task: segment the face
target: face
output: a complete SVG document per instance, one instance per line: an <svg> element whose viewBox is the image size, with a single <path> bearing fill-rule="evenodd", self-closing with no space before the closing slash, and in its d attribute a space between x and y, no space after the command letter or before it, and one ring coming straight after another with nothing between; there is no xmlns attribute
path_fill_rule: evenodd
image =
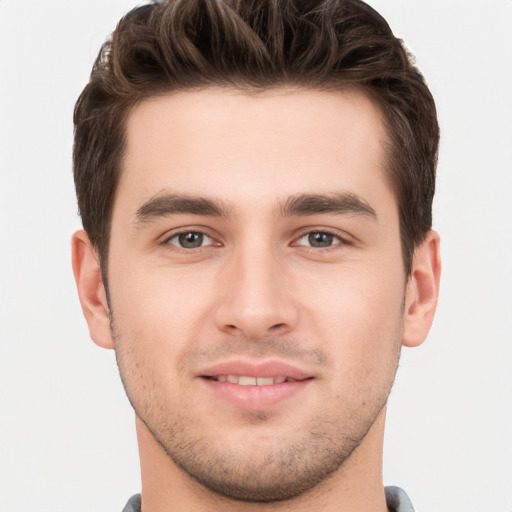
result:
<svg viewBox="0 0 512 512"><path fill-rule="evenodd" d="M385 180L384 128L378 111L364 95L313 91L272 91L255 95L214 89L200 92L180 92L147 100L135 108L128 121L126 156L113 210L108 270L113 338L123 383L138 416L176 465L211 490L238 499L267 501L295 496L340 470L383 410L394 377L402 338L405 280L401 251L397 204Z"/></svg>

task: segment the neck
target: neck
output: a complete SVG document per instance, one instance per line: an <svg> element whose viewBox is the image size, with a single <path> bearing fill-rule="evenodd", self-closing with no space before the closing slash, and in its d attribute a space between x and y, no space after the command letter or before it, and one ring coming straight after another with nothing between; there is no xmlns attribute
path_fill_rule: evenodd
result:
<svg viewBox="0 0 512 512"><path fill-rule="evenodd" d="M226 512L290 512L338 512L343 509L353 512L387 512L382 479L382 452L385 416L384 408L360 444L339 469L328 478L311 490L292 499L269 503L254 503L228 499L207 489L178 467L163 450L140 419L136 420L141 465L142 487L142 512L170 512L186 510L190 512L204 512L214 510L222 510Z"/></svg>

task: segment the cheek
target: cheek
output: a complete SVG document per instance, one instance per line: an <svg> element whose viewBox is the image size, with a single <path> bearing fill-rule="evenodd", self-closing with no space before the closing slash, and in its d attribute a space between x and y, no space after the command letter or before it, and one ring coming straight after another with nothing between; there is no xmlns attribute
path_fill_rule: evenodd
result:
<svg viewBox="0 0 512 512"><path fill-rule="evenodd" d="M333 274L324 287L309 286L309 297L307 305L303 301L305 314L311 321L313 336L320 336L325 347L331 353L336 370L341 376L347 372L355 372L363 382L372 374L376 380L381 380L394 371L400 348L402 327L402 307L404 291L403 276L401 269L384 271L381 267L380 271L358 271L351 269Z"/></svg>
<svg viewBox="0 0 512 512"><path fill-rule="evenodd" d="M117 315L123 314L123 320L127 325L140 324L145 330L161 329L171 334L177 328L185 331L193 326L192 317L200 312L199 306L205 299L206 293L212 286L203 273L195 273L172 268L167 268L162 265L140 270L136 268L128 269L124 267L117 277L111 289L114 309Z"/></svg>
<svg viewBox="0 0 512 512"><path fill-rule="evenodd" d="M174 410L179 406L180 398L179 393L172 393L175 389L180 388L182 377L177 370L177 363L186 346L184 333L179 331L179 327L188 324L187 320L179 309L181 302L172 300L172 295L163 293L151 286L150 281L146 280L134 289L125 282L117 290L118 295L112 295L113 324L115 331L115 351L122 380L130 400L138 414L145 419L152 415L159 415L161 410Z"/></svg>
<svg viewBox="0 0 512 512"><path fill-rule="evenodd" d="M318 274L302 274L301 283L301 305L308 315L316 316L320 324L327 328L331 328L341 334L359 330L364 331L372 331L384 333L395 326L401 310L405 289L403 271L391 268L377 268L373 269L364 267L354 268L340 266L327 272L319 278Z"/></svg>
<svg viewBox="0 0 512 512"><path fill-rule="evenodd" d="M112 273L111 299L115 324L120 340L141 363L145 362L152 373L160 373L165 380L170 368L179 367L179 360L205 336L202 332L207 324L214 287L213 280L203 273L192 273L161 267L150 269L128 268L124 266L122 271Z"/></svg>

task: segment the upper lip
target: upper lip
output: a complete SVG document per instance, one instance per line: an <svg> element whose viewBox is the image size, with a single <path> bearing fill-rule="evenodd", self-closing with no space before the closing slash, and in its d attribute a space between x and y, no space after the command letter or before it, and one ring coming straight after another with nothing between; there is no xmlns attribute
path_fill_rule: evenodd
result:
<svg viewBox="0 0 512 512"><path fill-rule="evenodd" d="M213 377L221 375L233 375L255 377L274 377L281 376L297 380L305 380L314 376L288 363L272 360L261 362L253 362L238 360L221 362L201 370L197 375L201 377Z"/></svg>

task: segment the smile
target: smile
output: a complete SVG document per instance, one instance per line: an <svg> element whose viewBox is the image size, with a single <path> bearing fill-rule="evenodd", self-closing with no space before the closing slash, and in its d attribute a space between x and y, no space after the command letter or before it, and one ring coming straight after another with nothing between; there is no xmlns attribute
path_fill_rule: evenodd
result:
<svg viewBox="0 0 512 512"><path fill-rule="evenodd" d="M267 410L282 403L287 402L300 395L312 386L315 379L314 374L282 361L274 360L261 361L231 360L215 364L211 367L200 370L196 375L208 391L208 400L212 400L215 405L218 399L222 404L230 404L237 409L254 410Z"/></svg>
<svg viewBox="0 0 512 512"><path fill-rule="evenodd" d="M228 382L233 384L237 384L241 386L268 386L276 384L280 384L286 382L293 382L297 379L290 378L283 376L270 377L254 376L233 375L223 375L211 376L210 378L217 382Z"/></svg>

